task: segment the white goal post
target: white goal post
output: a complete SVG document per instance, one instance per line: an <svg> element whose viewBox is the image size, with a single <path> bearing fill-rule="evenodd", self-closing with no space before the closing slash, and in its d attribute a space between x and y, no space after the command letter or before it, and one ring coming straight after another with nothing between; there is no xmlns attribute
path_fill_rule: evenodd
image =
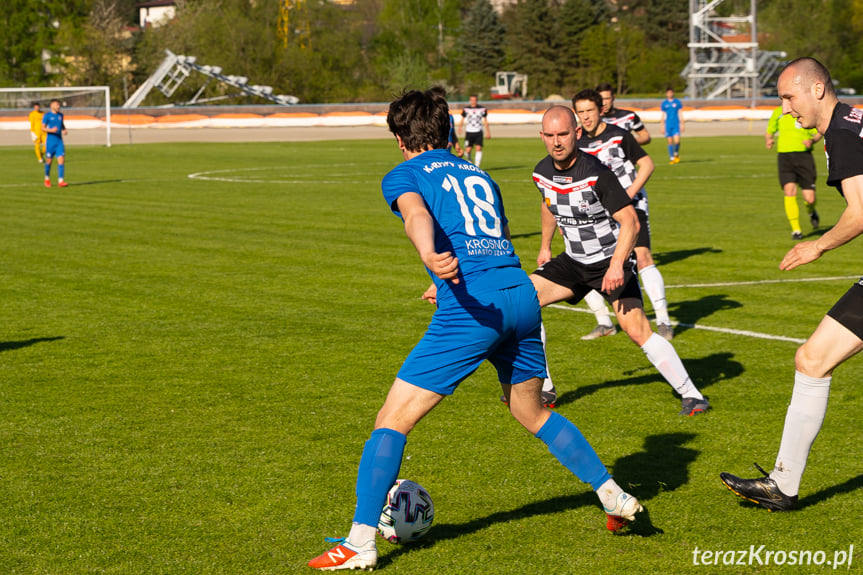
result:
<svg viewBox="0 0 863 575"><path fill-rule="evenodd" d="M32 104L35 100L41 104L43 112L49 111L48 102L55 98L63 102L64 112L67 116L83 115L91 120L82 119L76 129L105 130L105 143L106 147L111 147L111 119L110 86L73 86L71 87L36 87L14 88L0 88L0 112L12 110L25 110L29 113L32 108Z"/></svg>

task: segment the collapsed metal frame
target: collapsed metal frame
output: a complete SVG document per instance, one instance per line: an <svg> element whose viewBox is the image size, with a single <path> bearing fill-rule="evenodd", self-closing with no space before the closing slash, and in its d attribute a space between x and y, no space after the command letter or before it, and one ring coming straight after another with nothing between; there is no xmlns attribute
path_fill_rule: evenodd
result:
<svg viewBox="0 0 863 575"><path fill-rule="evenodd" d="M192 72L198 72L207 78L205 82L197 91L190 101L169 104L163 107L186 106L200 104L247 95L264 98L280 105L288 106L300 103L296 97L288 95L274 95L271 86L249 85L247 77L222 74L222 67L197 64L195 57L178 55L166 49L166 57L155 71L127 100L121 108L127 109L139 107L151 90L155 88L170 99ZM212 80L240 90L237 93L209 98L199 98Z"/></svg>

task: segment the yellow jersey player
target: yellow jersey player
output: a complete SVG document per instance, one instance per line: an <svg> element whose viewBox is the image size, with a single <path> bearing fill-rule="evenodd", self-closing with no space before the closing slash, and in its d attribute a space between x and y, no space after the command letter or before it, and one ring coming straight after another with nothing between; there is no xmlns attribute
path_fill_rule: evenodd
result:
<svg viewBox="0 0 863 575"><path fill-rule="evenodd" d="M35 154L39 163L43 163L43 150L45 143L45 135L42 129L42 117L41 106L39 102L32 102L32 110L29 115L31 137L34 144Z"/></svg>

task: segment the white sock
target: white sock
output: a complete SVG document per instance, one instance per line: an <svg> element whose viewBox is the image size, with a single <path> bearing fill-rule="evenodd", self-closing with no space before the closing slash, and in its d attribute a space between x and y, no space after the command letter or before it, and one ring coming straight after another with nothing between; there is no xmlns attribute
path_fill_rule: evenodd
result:
<svg viewBox="0 0 863 575"><path fill-rule="evenodd" d="M599 325L606 327L611 327L613 326L609 310L607 306L605 298L601 294L595 290L592 290L583 298L591 312L594 314Z"/></svg>
<svg viewBox="0 0 863 575"><path fill-rule="evenodd" d="M617 498L623 491L615 481L610 478L597 489L596 493L605 509L615 509Z"/></svg>
<svg viewBox="0 0 863 575"><path fill-rule="evenodd" d="M354 522L346 541L356 548L362 548L375 545L375 538L377 531L377 527Z"/></svg>
<svg viewBox="0 0 863 575"><path fill-rule="evenodd" d="M649 360L672 387L684 398L704 399L702 395L693 384L683 364L671 343L655 333L653 333L641 348Z"/></svg>
<svg viewBox="0 0 863 575"><path fill-rule="evenodd" d="M651 265L637 271L641 278L645 292L646 292L653 306L657 324L671 324L670 319L668 314L664 283L662 275L655 265Z"/></svg>
<svg viewBox="0 0 863 575"><path fill-rule="evenodd" d="M548 362L547 353L545 355L547 377L544 379L543 384L542 391L550 391L554 390L554 385L551 376ZM541 338L544 352L546 352L547 346L547 340L546 331L543 322L541 325Z"/></svg>
<svg viewBox="0 0 863 575"><path fill-rule="evenodd" d="M474 162L477 167L479 167L481 163L483 151L477 151L475 154L475 162Z"/></svg>
<svg viewBox="0 0 863 575"><path fill-rule="evenodd" d="M802 476L811 447L821 428L827 408L831 377L821 378L812 378L797 371L791 401L787 411L782 438L774 469L770 474L785 495L794 496L798 494Z"/></svg>

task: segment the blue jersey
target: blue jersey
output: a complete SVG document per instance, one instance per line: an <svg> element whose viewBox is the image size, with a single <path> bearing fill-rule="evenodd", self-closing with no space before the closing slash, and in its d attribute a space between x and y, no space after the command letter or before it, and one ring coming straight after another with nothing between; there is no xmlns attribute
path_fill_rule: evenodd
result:
<svg viewBox="0 0 863 575"><path fill-rule="evenodd" d="M421 154L397 166L384 177L382 184L383 195L393 212L401 218L396 201L403 193L414 192L421 195L434 221L435 252L451 252L458 258L460 275L469 288L478 289L495 274L479 273L502 268L518 269L520 274L503 274L512 279L487 287L492 290L507 287L507 282L522 282L526 276L520 269L520 263L512 245L505 235L506 219L499 188L487 173L466 161L455 157L446 150L436 149ZM438 289L439 301L450 289L449 283L428 272Z"/></svg>
<svg viewBox="0 0 863 575"><path fill-rule="evenodd" d="M661 105L661 109L665 114L665 125L668 132L668 128L677 128L679 132L679 115L682 108L682 104L680 100L676 98L671 100L665 99Z"/></svg>
<svg viewBox="0 0 863 575"><path fill-rule="evenodd" d="M64 117L62 113L46 112L43 117L42 124L48 128L58 128L57 133L50 132L46 132L49 142L51 138L58 138L62 139L62 131L64 128Z"/></svg>

